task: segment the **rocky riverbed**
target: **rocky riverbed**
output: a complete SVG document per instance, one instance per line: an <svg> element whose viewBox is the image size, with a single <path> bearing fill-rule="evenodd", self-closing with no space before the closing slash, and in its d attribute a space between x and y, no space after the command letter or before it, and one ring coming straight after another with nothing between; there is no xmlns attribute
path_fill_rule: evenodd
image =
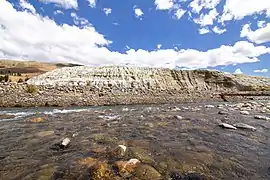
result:
<svg viewBox="0 0 270 180"><path fill-rule="evenodd" d="M215 179L265 180L270 178L270 136L269 132L270 126L270 101L261 100L232 103L223 103L219 102L152 105L145 105L82 107L71 107L67 109L43 108L23 108L1 109L0 114L0 179L7 180L11 179L25 180L36 179L40 180L53 179L95 179L109 180L113 179L150 180L180 180Z"/></svg>

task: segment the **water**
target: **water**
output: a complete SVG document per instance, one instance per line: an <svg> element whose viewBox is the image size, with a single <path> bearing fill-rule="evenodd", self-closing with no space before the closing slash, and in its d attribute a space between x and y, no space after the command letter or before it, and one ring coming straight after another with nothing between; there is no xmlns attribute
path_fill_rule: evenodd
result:
<svg viewBox="0 0 270 180"><path fill-rule="evenodd" d="M269 137L270 121L254 119L254 115L270 116L269 112L261 113L262 106L258 105L251 110L249 115L241 115L236 108L228 106L223 107L229 111L229 115L219 115L217 105L221 103L212 103L215 108L205 108L205 104L194 104L158 105L113 106L97 107L46 108L31 108L1 109L0 114L15 115L10 119L2 119L0 123L0 179L80 179L84 179L85 173L88 180L91 176L88 170L78 165L78 160L89 157L106 160L111 166L117 158L108 156L107 152L119 144L124 144L130 149L140 152L141 161L152 166L162 175L163 179L169 179L170 172L177 171L184 173L194 172L202 175L207 179L270 179L270 142ZM218 126L221 121L231 124L239 122L245 123L256 127L257 131L251 131L239 129L235 130L223 129ZM66 137L71 137L71 145L63 151L55 151L50 148ZM36 117L42 117L45 121L41 123L29 122ZM127 160L135 156L129 154L120 160ZM175 115L180 115L184 119L177 119ZM44 137L44 132L50 133Z"/></svg>

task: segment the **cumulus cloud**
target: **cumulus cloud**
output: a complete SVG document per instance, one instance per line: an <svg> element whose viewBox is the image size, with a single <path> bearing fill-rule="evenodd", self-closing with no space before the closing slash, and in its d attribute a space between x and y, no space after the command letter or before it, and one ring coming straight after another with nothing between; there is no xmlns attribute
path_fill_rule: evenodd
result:
<svg viewBox="0 0 270 180"><path fill-rule="evenodd" d="M55 15L60 14L64 14L63 11L59 10L56 10L54 13Z"/></svg>
<svg viewBox="0 0 270 180"><path fill-rule="evenodd" d="M226 2L224 6L223 13L221 17L221 21L223 22L225 21L229 21L233 19L238 20L242 19L246 16L247 16L255 14L262 14L264 13L268 15L270 14L270 1L268 0L226 0Z"/></svg>
<svg viewBox="0 0 270 180"><path fill-rule="evenodd" d="M199 34L206 34L210 32L211 31L207 28L202 28L200 29L199 30Z"/></svg>
<svg viewBox="0 0 270 180"><path fill-rule="evenodd" d="M87 0L89 4L89 6L93 8L96 7L96 0Z"/></svg>
<svg viewBox="0 0 270 180"><path fill-rule="evenodd" d="M25 0L20 0L19 3L21 8L24 9L28 10L33 13L37 12L36 11L36 9L30 4Z"/></svg>
<svg viewBox="0 0 270 180"><path fill-rule="evenodd" d="M217 17L219 15L216 9L215 8L211 10L211 12L210 10L208 14L201 14L199 18L195 19L194 18L194 22L197 24L200 24L202 26L213 25L214 21Z"/></svg>
<svg viewBox="0 0 270 180"><path fill-rule="evenodd" d="M180 8L176 10L175 12L175 16L178 20L179 19L184 15L186 11Z"/></svg>
<svg viewBox="0 0 270 180"><path fill-rule="evenodd" d="M258 44L268 42L270 41L270 23L267 23L266 25L254 31L251 30L250 25L251 24L246 24L244 25L240 34L240 37L247 37L249 40Z"/></svg>
<svg viewBox="0 0 270 180"><path fill-rule="evenodd" d="M160 44L159 44L157 45L157 49L159 49L163 46Z"/></svg>
<svg viewBox="0 0 270 180"><path fill-rule="evenodd" d="M172 8L174 4L173 0L155 0L156 9L161 10L167 10Z"/></svg>
<svg viewBox="0 0 270 180"><path fill-rule="evenodd" d="M56 4L61 7L65 9L76 9L78 8L78 4L77 0L38 0L38 1L48 4L48 3L52 3Z"/></svg>
<svg viewBox="0 0 270 180"><path fill-rule="evenodd" d="M266 21L258 21L257 24L258 28L262 28L266 26Z"/></svg>
<svg viewBox="0 0 270 180"><path fill-rule="evenodd" d="M216 26L213 28L213 31L218 34L222 34L227 31L226 29L222 29Z"/></svg>
<svg viewBox="0 0 270 180"><path fill-rule="evenodd" d="M255 46L251 43L244 41L237 42L233 46L223 45L217 48L205 51L201 51L193 49L158 49L151 51L140 49L128 49L123 53L112 51L107 48L112 42L107 39L94 28L91 23L74 13L70 15L78 26L65 24L61 25L56 24L52 19L40 15L36 13L32 13L27 11L17 11L9 1L0 1L0 54L0 59L18 59L35 60L47 62L66 62L77 63L87 65L104 65L111 64L115 65L126 64L133 64L141 66L160 67L171 67L204 68L214 66L246 63L259 61L259 56L270 53L270 49L263 46ZM23 24L17 23L23 21Z"/></svg>
<svg viewBox="0 0 270 180"><path fill-rule="evenodd" d="M191 6L192 12L199 14L202 9L214 9L220 2L220 0L193 0L189 5L190 8Z"/></svg>
<svg viewBox="0 0 270 180"><path fill-rule="evenodd" d="M112 10L111 8L104 8L103 10L106 15L109 16L107 15L111 14Z"/></svg>
<svg viewBox="0 0 270 180"><path fill-rule="evenodd" d="M257 69L259 70L254 70L255 73L267 73L268 71L268 69Z"/></svg>
<svg viewBox="0 0 270 180"><path fill-rule="evenodd" d="M140 18L140 20L143 15L144 14L140 8L135 8L134 10L135 16L136 18Z"/></svg>
<svg viewBox="0 0 270 180"><path fill-rule="evenodd" d="M237 74L243 74L243 73L239 67L238 69L236 69L234 73Z"/></svg>

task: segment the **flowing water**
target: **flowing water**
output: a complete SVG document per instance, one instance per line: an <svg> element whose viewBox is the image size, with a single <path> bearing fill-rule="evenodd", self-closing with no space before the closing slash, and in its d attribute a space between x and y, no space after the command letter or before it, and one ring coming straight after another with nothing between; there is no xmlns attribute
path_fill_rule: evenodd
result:
<svg viewBox="0 0 270 180"><path fill-rule="evenodd" d="M85 168L81 168L77 161L84 158L89 157L107 161L111 165L119 158L107 156L107 152L122 144L127 146L127 150L131 149L136 152L120 160L127 160L131 158L138 158L141 162L151 165L162 175L162 179L170 179L171 172L196 173L207 179L241 179L245 180L270 179L270 121L253 118L257 115L270 116L269 111L261 112L263 106L259 104L249 110L249 115L241 115L239 110L231 103L224 104L223 109L228 110L228 114L222 115L217 113L222 110L216 107L221 103L209 103L215 107L206 108L204 103L194 104L156 105L141 105L119 106L93 107L49 108L32 108L0 109L0 180L16 179L20 180L33 179L90 179L91 175ZM239 129L235 130L223 129L217 125L222 122L232 124L242 122L256 127L256 131ZM63 150L56 150L51 147L67 137L71 138L71 144ZM44 122L30 122L35 117L40 117Z"/></svg>

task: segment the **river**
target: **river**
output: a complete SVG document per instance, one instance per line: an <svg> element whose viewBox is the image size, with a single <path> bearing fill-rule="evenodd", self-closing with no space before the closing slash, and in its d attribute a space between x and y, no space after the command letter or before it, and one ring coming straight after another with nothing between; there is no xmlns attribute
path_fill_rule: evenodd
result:
<svg viewBox="0 0 270 180"><path fill-rule="evenodd" d="M0 180L16 179L20 180L37 179L91 179L91 173L89 173L89 167L85 168L78 163L82 159L89 157L106 162L114 173L115 179L136 179L135 175L124 177L117 173L113 165L116 160L127 160L131 158L137 158L144 164L151 166L161 175L160 179L178 179L171 174L179 173L184 175L194 173L194 178L209 179L219 179L262 180L270 179L270 121L253 118L257 115L270 117L269 101L255 101L257 102L229 103L212 102L208 104L202 103L196 103L152 105L106 106L99 107L41 108L9 108L0 110ZM230 124L239 123L245 123L255 127L256 131L241 129L225 129L218 125L223 122ZM107 154L118 145L123 145L127 147L127 154L120 158ZM71 142L67 148L59 150L52 148L65 138L70 138ZM240 110L248 111L248 114L241 114ZM227 113L218 113L223 110Z"/></svg>

